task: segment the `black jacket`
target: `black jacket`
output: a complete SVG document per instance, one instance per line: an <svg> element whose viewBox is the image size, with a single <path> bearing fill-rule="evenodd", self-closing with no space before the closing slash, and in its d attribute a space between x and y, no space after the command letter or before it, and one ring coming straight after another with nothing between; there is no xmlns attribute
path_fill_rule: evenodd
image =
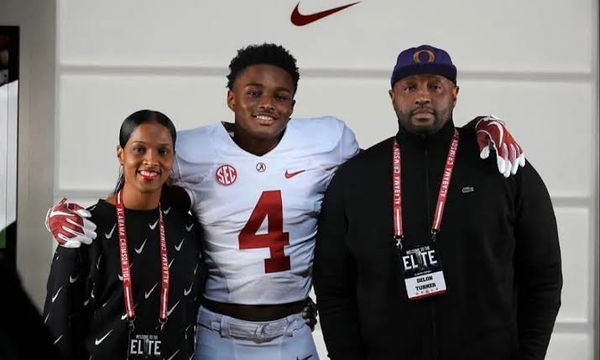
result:
<svg viewBox="0 0 600 360"><path fill-rule="evenodd" d="M408 300L393 236L392 195L392 138L375 145L341 166L326 193L319 222L314 271L314 280L324 337L331 359L433 359L543 359L559 307L562 282L560 255L555 217L547 189L536 171L529 163L508 179L497 173L494 156L484 162L479 158L474 129L462 127L456 161L448 195L445 213L437 239L438 254L444 269L447 292L436 297L419 300ZM401 147L403 220L406 245L428 242L434 208L454 126L450 120L439 132L426 138L401 130L396 136Z"/></svg>
<svg viewBox="0 0 600 360"><path fill-rule="evenodd" d="M57 247L47 285L47 294L43 316L53 336L54 343L66 359L125 359L128 347L129 329L125 315L116 210L115 206L100 199L97 204L89 209L92 215L91 219L97 226L97 239L90 245L84 245L76 249ZM161 352L164 358L189 359L194 352L196 315L203 288L204 269L201 254L201 229L190 214L186 214L163 197L162 208L166 237L170 279L167 309L168 315L162 334ZM161 273L159 225L159 210L137 210L125 209L126 229L128 240L128 251L136 316L135 327L139 330L159 333L159 311L161 282Z"/></svg>

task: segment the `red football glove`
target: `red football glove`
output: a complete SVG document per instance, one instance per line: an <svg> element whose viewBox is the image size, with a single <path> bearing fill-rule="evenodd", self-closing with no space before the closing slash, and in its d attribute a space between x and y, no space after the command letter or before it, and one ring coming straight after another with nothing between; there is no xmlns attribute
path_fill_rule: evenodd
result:
<svg viewBox="0 0 600 360"><path fill-rule="evenodd" d="M480 151L480 157L487 160L491 149L496 153L496 157L498 169L503 176L508 177L512 174L515 175L519 167L525 166L525 158L523 150L506 128L504 122L492 115L488 116L483 116L478 118L475 126L478 146Z"/></svg>
<svg viewBox="0 0 600 360"><path fill-rule="evenodd" d="M47 213L45 223L48 230L59 244L61 246L69 248L76 248L80 247L82 243L89 245L96 237L95 230L97 226L88 219L91 215L88 211L77 204L69 202L64 198L49 209Z"/></svg>

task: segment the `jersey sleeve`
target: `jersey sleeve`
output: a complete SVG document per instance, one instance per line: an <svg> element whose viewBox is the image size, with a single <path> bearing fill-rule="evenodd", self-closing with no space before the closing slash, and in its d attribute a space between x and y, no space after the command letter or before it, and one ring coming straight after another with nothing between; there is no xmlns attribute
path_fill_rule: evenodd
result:
<svg viewBox="0 0 600 360"><path fill-rule="evenodd" d="M194 190L206 177L212 166L212 159L216 156L213 153L213 147L208 144L212 141L211 136L215 131L215 126L207 126L178 132L176 147L176 154L172 170L171 177L174 185L181 187L187 191L192 209L198 200Z"/></svg>
<svg viewBox="0 0 600 360"><path fill-rule="evenodd" d="M340 119L330 116L313 118L295 119L291 126L297 126L303 139L304 145L310 152L320 166L326 170L335 170L341 164L358 153L359 149L357 141L354 132Z"/></svg>
<svg viewBox="0 0 600 360"><path fill-rule="evenodd" d="M338 119L342 124L342 133L338 147L339 151L340 160L340 164L351 158L356 155L359 151L359 146L355 134L345 123Z"/></svg>

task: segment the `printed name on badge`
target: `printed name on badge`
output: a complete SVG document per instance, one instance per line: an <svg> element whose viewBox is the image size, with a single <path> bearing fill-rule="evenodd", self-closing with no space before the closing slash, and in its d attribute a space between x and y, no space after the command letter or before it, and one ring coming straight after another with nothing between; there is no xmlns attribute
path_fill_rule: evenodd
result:
<svg viewBox="0 0 600 360"><path fill-rule="evenodd" d="M431 246L421 246L416 248L406 249L401 258L404 274L406 288L408 297L413 300L441 294L446 291L446 286L443 271L435 249Z"/></svg>

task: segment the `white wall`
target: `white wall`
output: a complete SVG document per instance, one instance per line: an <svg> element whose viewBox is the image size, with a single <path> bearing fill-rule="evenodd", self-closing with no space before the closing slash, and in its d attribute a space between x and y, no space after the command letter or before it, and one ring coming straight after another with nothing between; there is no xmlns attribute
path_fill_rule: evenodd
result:
<svg viewBox="0 0 600 360"><path fill-rule="evenodd" d="M226 67L237 49L250 43L275 42L283 44L298 58L301 74L295 116L334 114L345 119L356 132L363 148L395 133L396 120L388 99L389 78L398 50L426 42L448 49L458 67L461 92L455 115L456 124L462 124L475 115L493 113L504 118L549 187L558 219L563 255L564 288L562 305L547 359L593 359L594 342L594 310L598 308L597 296L598 212L598 46L598 4L595 0L509 1L470 0L414 2L391 0L365 0L339 13L301 28L291 24L289 18L297 0L214 1L180 0L173 1L59 0L57 11L57 76L56 131L53 136L56 160L54 194L55 200L65 195L86 204L107 193L115 183L117 166L114 152L119 124L126 115L140 108L153 108L167 113L181 129L233 118L225 105ZM308 13L348 3L342 0L302 0L299 10ZM43 296L43 290L35 280L30 282L38 298ZM38 219L45 206L28 205ZM52 135L48 125L38 124L39 130ZM36 267L37 272L45 274L47 267ZM48 249L38 251L50 257Z"/></svg>

